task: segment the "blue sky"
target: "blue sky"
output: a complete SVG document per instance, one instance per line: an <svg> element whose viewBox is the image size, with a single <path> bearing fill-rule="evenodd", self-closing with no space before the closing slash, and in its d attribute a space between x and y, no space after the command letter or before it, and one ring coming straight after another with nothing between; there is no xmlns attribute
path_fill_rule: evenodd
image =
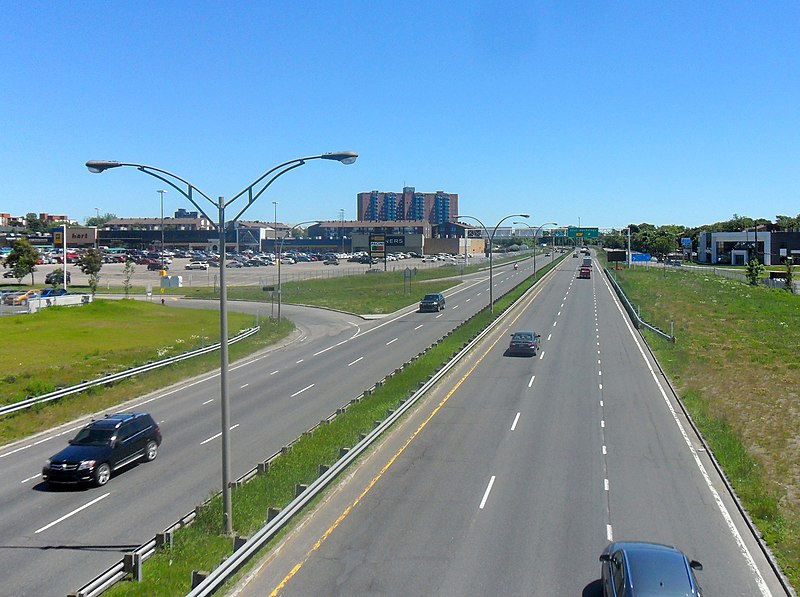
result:
<svg viewBox="0 0 800 597"><path fill-rule="evenodd" d="M82 222L99 211L125 217L157 217L161 183L129 167L92 176L82 165L91 158L151 164L181 175L211 196L233 196L271 167L293 158L340 150L356 150L361 158L351 167L317 159L280 178L243 216L271 222L276 200L279 220L290 224L311 219L353 219L358 191L399 191L406 185L425 192L442 190L459 194L460 210L493 225L508 213L529 212L532 226L547 222L607 228L636 223L701 225L740 216L771 218L800 213L800 2L605 2L558 0L543 2L304 2L276 0L259 2L4 2L0 50L0 172L4 189L0 212L22 215L30 211L66 214ZM165 213L191 206L173 191L165 195Z"/></svg>

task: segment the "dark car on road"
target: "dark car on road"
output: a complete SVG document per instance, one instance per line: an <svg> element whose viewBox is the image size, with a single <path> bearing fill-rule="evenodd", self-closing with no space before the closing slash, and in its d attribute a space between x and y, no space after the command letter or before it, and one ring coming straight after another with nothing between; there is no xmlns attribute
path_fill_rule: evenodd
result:
<svg viewBox="0 0 800 597"><path fill-rule="evenodd" d="M42 470L42 480L52 484L66 484L93 483L98 486L103 486L108 482L113 472L140 460L148 462L155 459L162 439L160 428L148 413L118 413L93 421L79 431L75 438L69 441L70 445L47 460Z"/></svg>
<svg viewBox="0 0 800 597"><path fill-rule="evenodd" d="M702 570L702 566L698 561L688 559L681 551L674 547L655 543L641 542L614 542L609 544L600 556L601 566L601 579L604 597L654 597L659 596L702 597L702 591L694 575L694 570Z"/></svg>
<svg viewBox="0 0 800 597"><path fill-rule="evenodd" d="M532 331L518 331L511 334L511 338L507 352L508 355L512 355L535 356L539 347L539 343L540 335Z"/></svg>
<svg viewBox="0 0 800 597"><path fill-rule="evenodd" d="M445 308L445 298L442 293L427 293L421 300L419 304L419 312L432 311L437 312Z"/></svg>

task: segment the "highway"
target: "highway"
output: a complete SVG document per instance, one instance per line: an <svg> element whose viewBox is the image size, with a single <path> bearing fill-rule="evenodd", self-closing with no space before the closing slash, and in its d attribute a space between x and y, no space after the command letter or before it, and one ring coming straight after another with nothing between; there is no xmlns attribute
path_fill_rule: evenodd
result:
<svg viewBox="0 0 800 597"><path fill-rule="evenodd" d="M144 397L116 410L147 410L160 424L164 438L158 458L153 463L140 464L113 477L107 486L52 489L39 481L43 461L61 448L88 419L84 419L0 449L0 467L5 480L0 489L0 570L3 596L64 595L75 590L121 558L123 554L149 540L220 488L219 380L217 371ZM232 365L229 380L233 479L238 477L378 381L488 303L488 273L465 276L463 284L447 292L447 309L439 313L417 313L414 306L374 322L328 311L285 308L297 322L300 333L278 350L270 350ZM495 268L496 297L532 272L528 266L515 272L508 266Z"/></svg>
<svg viewBox="0 0 800 597"><path fill-rule="evenodd" d="M698 576L707 596L773 596L786 595L751 535L638 334L631 328L605 279L595 271L591 280L577 280L575 260L567 259L444 383L350 475L230 593L228 597L339 595L473 595L600 596L598 555L610 540L647 540L675 545L705 566ZM533 358L503 356L511 330L532 329L542 334L542 351Z"/></svg>

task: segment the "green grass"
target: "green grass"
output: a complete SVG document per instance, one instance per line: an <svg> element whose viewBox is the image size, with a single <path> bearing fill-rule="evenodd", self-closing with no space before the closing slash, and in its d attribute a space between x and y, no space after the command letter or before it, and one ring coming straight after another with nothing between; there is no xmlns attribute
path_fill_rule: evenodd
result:
<svg viewBox="0 0 800 597"><path fill-rule="evenodd" d="M753 286L714 275L712 271L694 272L680 269L641 268L615 271L616 277L634 305L638 305L643 319L666 331L674 321L675 345L646 332L647 339L744 504L794 585L800 584L800 444L797 439L800 425L800 365L796 349L800 344L800 297L785 291Z"/></svg>
<svg viewBox="0 0 800 597"><path fill-rule="evenodd" d="M265 473L257 476L248 483L234 490L232 496L234 532L239 535L250 535L263 526L268 507L282 508L292 501L296 483L309 484L317 478L320 464L331 465L338 459L340 449L351 447L357 443L361 434L371 431L376 421L385 419L391 409L395 409L418 388L420 382L428 379L459 350L483 330L531 286L529 281L496 301L494 316L485 309L463 324L437 345L391 377L361 400L352 404L331 422L318 427L313 433L301 436L290 449L273 461ZM118 583L106 593L112 597L155 595L162 597L185 594L189 590L191 570L211 570L224 558L232 553L231 539L223 537L221 497L217 496L200 509L194 524L178 531L174 549L159 551L144 564L143 583ZM555 265L549 264L545 272Z"/></svg>
<svg viewBox="0 0 800 597"><path fill-rule="evenodd" d="M0 317L0 333L4 340L0 345L0 361L4 365L0 379L0 404L10 404L31 395L37 395L201 347L219 341L219 320L217 312L166 307L159 304L130 300L98 301L79 307L51 307L30 315ZM219 352L214 352L104 387L97 388L44 405L0 418L0 443L5 443L73 419L81 414L103 410L127 400L219 366ZM234 359L273 343L291 332L293 325L287 321L279 322L261 319L261 333L231 346L230 355ZM256 324L252 315L229 312L230 335Z"/></svg>

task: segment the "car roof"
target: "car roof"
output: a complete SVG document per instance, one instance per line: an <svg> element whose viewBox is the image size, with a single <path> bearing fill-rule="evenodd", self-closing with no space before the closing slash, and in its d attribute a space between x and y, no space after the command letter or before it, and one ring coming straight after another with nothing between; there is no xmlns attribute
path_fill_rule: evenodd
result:
<svg viewBox="0 0 800 597"><path fill-rule="evenodd" d="M521 330L513 332L514 337L515 336L534 336L534 331Z"/></svg>
<svg viewBox="0 0 800 597"><path fill-rule="evenodd" d="M146 415L146 413L136 413L133 412L129 413L117 413L105 416L104 418L95 420L90 423L91 427L103 429L116 429L123 423L137 417Z"/></svg>
<svg viewBox="0 0 800 597"><path fill-rule="evenodd" d="M644 542L620 542L612 545L610 552L612 553L623 549L630 574L630 580L636 596L661 595L688 596L693 594L691 588L693 584L691 572L685 556L681 551L674 547L667 545Z"/></svg>

